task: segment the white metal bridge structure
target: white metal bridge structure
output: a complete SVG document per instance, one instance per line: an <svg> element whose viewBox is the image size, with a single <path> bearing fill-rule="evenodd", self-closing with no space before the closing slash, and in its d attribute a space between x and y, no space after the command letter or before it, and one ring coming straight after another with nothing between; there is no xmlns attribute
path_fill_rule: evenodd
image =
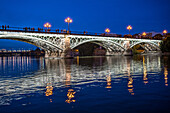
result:
<svg viewBox="0 0 170 113"><path fill-rule="evenodd" d="M45 57L67 57L71 56L71 55L70 51L86 43L93 43L98 45L101 46L106 49L106 55L115 55L119 54L120 55L124 55L129 54L129 50L135 46L135 45L139 45L143 48L144 48L146 52L153 51L160 51L160 47L159 47L161 40L142 39L126 38L122 38L118 37L90 35L76 34L58 33L42 32L25 32L2 30L0 32L0 39L6 39L22 41L36 46L44 50L45 52ZM87 50L88 52L88 47Z"/></svg>

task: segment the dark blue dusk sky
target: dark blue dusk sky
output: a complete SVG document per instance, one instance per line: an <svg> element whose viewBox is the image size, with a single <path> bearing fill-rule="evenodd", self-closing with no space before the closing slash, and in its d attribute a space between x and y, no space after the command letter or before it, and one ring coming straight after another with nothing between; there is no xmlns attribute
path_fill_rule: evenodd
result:
<svg viewBox="0 0 170 113"><path fill-rule="evenodd" d="M67 25L64 21L65 17L70 17L73 19L73 23L71 23L70 28L73 31L82 31L97 32L99 33L104 32L105 28L110 28L111 33L123 34L127 34L129 32L125 28L130 24L133 28L131 31L132 34L139 33L144 32L142 31L150 32L152 31L161 32L165 29L170 31L170 14L169 16L170 8L170 0L26 0L0 0L0 24L3 25L5 24L11 26L26 27L24 26L37 28L39 27L43 27L43 24L47 22L51 23L53 29L67 29ZM7 47L4 44L4 40L0 40L0 48ZM15 42L9 41L13 44ZM15 43L16 45L19 43Z"/></svg>

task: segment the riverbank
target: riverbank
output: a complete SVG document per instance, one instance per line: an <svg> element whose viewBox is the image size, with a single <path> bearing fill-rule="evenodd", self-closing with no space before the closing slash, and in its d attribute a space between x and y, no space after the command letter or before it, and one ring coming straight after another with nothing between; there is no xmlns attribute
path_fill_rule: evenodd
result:
<svg viewBox="0 0 170 113"><path fill-rule="evenodd" d="M0 52L0 56L44 56L45 54L46 53L39 51L41 52Z"/></svg>
<svg viewBox="0 0 170 113"><path fill-rule="evenodd" d="M0 52L0 56L45 56L45 52L44 51L39 49L38 47L36 50L31 50L27 51L23 50L25 51L21 50L12 50L14 51L8 50L3 50L3 48Z"/></svg>
<svg viewBox="0 0 170 113"><path fill-rule="evenodd" d="M170 52L165 52L163 53L161 54L163 55L170 55Z"/></svg>

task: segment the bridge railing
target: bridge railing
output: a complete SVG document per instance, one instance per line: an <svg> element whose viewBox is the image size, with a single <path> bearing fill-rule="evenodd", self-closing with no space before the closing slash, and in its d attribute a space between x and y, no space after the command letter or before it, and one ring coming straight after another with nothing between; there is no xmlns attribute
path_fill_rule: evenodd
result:
<svg viewBox="0 0 170 113"><path fill-rule="evenodd" d="M98 33L83 31L84 32L78 31L68 31L65 29L51 29L37 28L31 27L33 28L29 27L11 27L7 25L3 25L1 26L0 27L0 31L16 32L21 32L36 33L46 33L55 34L53 33L58 34L67 34L82 35L88 35L103 36L110 36L112 35L110 35L103 33ZM113 34L112 36L113 37Z"/></svg>
<svg viewBox="0 0 170 113"><path fill-rule="evenodd" d="M43 28L25 27L12 27L8 25L3 25L1 26L0 27L0 31L16 32L20 32L31 33L44 33L49 34L47 33L52 34L67 34L78 35L93 36L109 37L113 37L128 38L132 38L139 39L135 37L134 37L131 35L126 35L122 36L121 34L117 34L109 33L111 34L105 33L98 33L83 31L84 32L78 31L68 31L65 29L47 29ZM140 37L140 39L154 39L152 38L144 37ZM155 40L162 40L162 38L158 39Z"/></svg>

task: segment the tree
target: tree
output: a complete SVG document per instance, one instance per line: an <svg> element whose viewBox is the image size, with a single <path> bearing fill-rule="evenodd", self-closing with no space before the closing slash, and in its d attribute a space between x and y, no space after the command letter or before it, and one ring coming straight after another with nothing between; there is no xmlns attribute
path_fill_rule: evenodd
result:
<svg viewBox="0 0 170 113"><path fill-rule="evenodd" d="M160 45L161 51L164 52L170 52L170 37L165 37L167 38L163 39Z"/></svg>
<svg viewBox="0 0 170 113"><path fill-rule="evenodd" d="M160 39L160 40L164 37L160 34L157 34L152 38L156 39Z"/></svg>

